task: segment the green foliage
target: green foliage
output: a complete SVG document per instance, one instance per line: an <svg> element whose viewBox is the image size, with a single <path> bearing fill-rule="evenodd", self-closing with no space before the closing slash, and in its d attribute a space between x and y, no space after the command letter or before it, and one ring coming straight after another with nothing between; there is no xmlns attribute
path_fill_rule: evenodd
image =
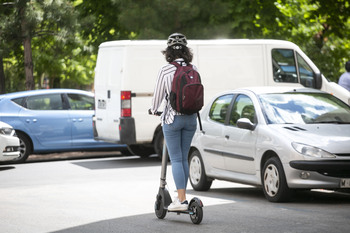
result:
<svg viewBox="0 0 350 233"><path fill-rule="evenodd" d="M299 45L316 64L324 75L333 81L337 81L340 75L344 70L344 64L350 56L349 26L350 5L349 0L213 0L206 1L196 0L47 0L0 0L0 59L2 56L5 73L7 92L25 89L24 64L21 23L25 19L27 31L32 39L32 53L34 65L34 75L36 87L40 89L43 78L49 78L51 87L67 87L87 89L93 82L93 73L99 44L105 41L125 39L166 39L168 35L174 32L181 32L191 39L240 38L251 38L282 39L291 41ZM21 9L26 9L25 13L21 20L19 13Z"/></svg>
<svg viewBox="0 0 350 233"><path fill-rule="evenodd" d="M4 19L1 24L1 32L0 42L3 49L1 54L4 59L4 67L6 78L5 86L7 92L21 90L25 89L24 83L25 83L23 67L24 67L23 58L24 49L22 45L22 41L25 36L31 38L32 57L34 66L34 77L37 88L41 88L42 81L44 77L49 78L51 87L72 86L83 87L83 85L89 85L93 82L92 73L94 65L92 63L91 49L86 45L85 41L80 39L79 26L77 19L77 13L71 1L49 0L39 0L35 1L19 0L12 2L8 8L2 8L6 15L0 16L0 19ZM86 64L81 64L84 60ZM17 79L22 81L17 83Z"/></svg>
<svg viewBox="0 0 350 233"><path fill-rule="evenodd" d="M276 6L284 15L288 17L289 21L279 21L284 31L289 32L283 37L282 35L280 38L292 41L300 46L304 51L315 63L320 69L323 74L329 79L336 82L343 71L345 71L344 66L345 62L350 59L350 52L349 48L350 44L349 37L350 23L349 25L350 8L349 1L345 0L330 1L326 0L278 0Z"/></svg>

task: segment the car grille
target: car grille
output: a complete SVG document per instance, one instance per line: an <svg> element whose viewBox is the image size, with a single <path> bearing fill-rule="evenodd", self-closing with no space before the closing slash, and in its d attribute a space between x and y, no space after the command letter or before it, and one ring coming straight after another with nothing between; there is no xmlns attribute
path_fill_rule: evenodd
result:
<svg viewBox="0 0 350 233"><path fill-rule="evenodd" d="M323 175L331 177L344 178L350 178L350 171L348 170L341 170L337 171L319 171L317 172Z"/></svg>
<svg viewBox="0 0 350 233"><path fill-rule="evenodd" d="M12 152L19 151L19 146L8 146L2 151L5 152Z"/></svg>

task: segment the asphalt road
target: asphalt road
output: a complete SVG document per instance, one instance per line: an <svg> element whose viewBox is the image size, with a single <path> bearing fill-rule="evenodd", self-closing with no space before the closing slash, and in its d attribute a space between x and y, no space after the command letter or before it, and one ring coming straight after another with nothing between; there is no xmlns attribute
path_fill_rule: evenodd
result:
<svg viewBox="0 0 350 233"><path fill-rule="evenodd" d="M34 162L16 165L0 165L0 233L25 233L58 232L62 233L89 232L107 233L112 232L266 232L326 232L339 233L348 232L350 227L350 195L320 191L309 191L299 192L291 203L271 203L266 200L261 190L254 187L221 181L214 181L212 188L207 192L199 192L193 191L189 184L188 197L198 196L204 203L204 218L200 225L193 225L188 215L178 215L170 213L162 220L157 219L152 208L159 185L160 161L156 158L141 159L137 157L122 157L117 154L105 157L93 156L88 158L81 156L75 159L63 159L55 158L50 161L46 156L46 161ZM168 172L168 187L175 196L171 173L170 166Z"/></svg>

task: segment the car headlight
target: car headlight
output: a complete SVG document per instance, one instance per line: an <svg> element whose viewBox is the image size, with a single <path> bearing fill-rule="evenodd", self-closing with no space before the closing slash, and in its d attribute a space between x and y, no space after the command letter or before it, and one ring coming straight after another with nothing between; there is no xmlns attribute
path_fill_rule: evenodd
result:
<svg viewBox="0 0 350 233"><path fill-rule="evenodd" d="M0 128L0 134L5 135L11 136L15 133L14 132L13 128Z"/></svg>
<svg viewBox="0 0 350 233"><path fill-rule="evenodd" d="M300 143L293 142L292 145L295 150L301 154L305 156L307 156L317 158L333 158L337 157L335 155L328 152L319 148L307 145Z"/></svg>

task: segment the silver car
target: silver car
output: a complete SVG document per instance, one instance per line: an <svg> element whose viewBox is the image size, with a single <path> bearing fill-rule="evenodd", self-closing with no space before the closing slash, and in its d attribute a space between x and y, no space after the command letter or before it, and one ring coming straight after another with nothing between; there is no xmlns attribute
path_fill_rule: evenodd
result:
<svg viewBox="0 0 350 233"><path fill-rule="evenodd" d="M265 196L269 201L276 202L289 201L294 190L301 189L341 189L350 188L350 107L332 95L317 90L304 88L298 89L286 87L257 87L239 89L219 94L204 108L201 114L203 131L197 130L193 139L189 157L190 169L190 181L193 188L202 191L210 189L213 179L219 179L258 186L262 186Z"/></svg>

